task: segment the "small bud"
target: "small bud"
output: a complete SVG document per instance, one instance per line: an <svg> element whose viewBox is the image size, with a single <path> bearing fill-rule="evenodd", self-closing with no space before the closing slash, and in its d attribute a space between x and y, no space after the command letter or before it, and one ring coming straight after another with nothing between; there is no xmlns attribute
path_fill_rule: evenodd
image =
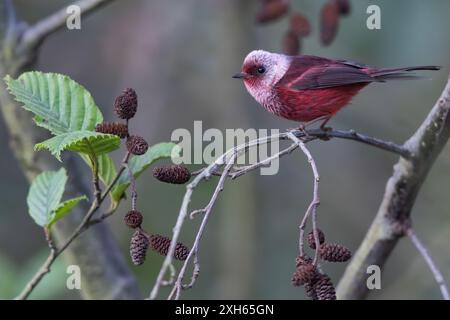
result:
<svg viewBox="0 0 450 320"><path fill-rule="evenodd" d="M312 230L308 233L307 239L308 243L308 244L311 249L315 249L316 248L314 234ZM319 243L322 244L325 242L325 236L323 232L319 229L317 229L319 239Z"/></svg>
<svg viewBox="0 0 450 320"><path fill-rule="evenodd" d="M300 40L297 34L291 30L288 30L284 35L282 40L283 44L283 52L288 55L298 55L300 52Z"/></svg>
<svg viewBox="0 0 450 320"><path fill-rule="evenodd" d="M256 18L257 23L263 24L274 21L284 16L289 10L289 3L284 0L273 0L271 1L264 1L261 9Z"/></svg>
<svg viewBox="0 0 450 320"><path fill-rule="evenodd" d="M350 0L334 0L337 2L339 9L340 14L343 16L345 16L349 14L351 10Z"/></svg>
<svg viewBox="0 0 450 320"><path fill-rule="evenodd" d="M149 241L147 237L142 233L138 230L133 234L133 235L131 239L130 246L130 254L133 264L138 265L140 265L144 263L147 251L149 245Z"/></svg>
<svg viewBox="0 0 450 320"><path fill-rule="evenodd" d="M146 153L148 149L148 144L145 140L145 139L139 136L129 136L126 143L127 148L129 152L135 155L141 155Z"/></svg>
<svg viewBox="0 0 450 320"><path fill-rule="evenodd" d="M152 249L156 251L160 254L164 256L166 256L168 252L171 243L171 239L170 238L159 235L151 235L150 238L150 245ZM178 242L176 245L174 253L174 258L182 261L186 259L189 253L189 249L184 245L183 244Z"/></svg>
<svg viewBox="0 0 450 320"><path fill-rule="evenodd" d="M318 277L320 278L315 282L314 287L316 295L318 300L336 300L336 294L335 289L331 280L326 274L322 274Z"/></svg>
<svg viewBox="0 0 450 320"><path fill-rule="evenodd" d="M123 91L124 92L115 99L114 110L117 116L122 119L129 119L133 118L137 110L137 95L134 89L128 88Z"/></svg>
<svg viewBox="0 0 450 320"><path fill-rule="evenodd" d="M116 122L102 122L104 123L97 124L95 131L100 133L117 135L118 136L122 139L126 138L128 135L128 128L126 124L124 124Z"/></svg>
<svg viewBox="0 0 450 320"><path fill-rule="evenodd" d="M343 262L347 261L351 258L352 254L350 250L344 246L337 244L331 244L325 243L320 246L319 251L321 258L326 261L333 262Z"/></svg>
<svg viewBox="0 0 450 320"><path fill-rule="evenodd" d="M321 14L321 23L320 21L321 29L321 41L324 46L330 45L334 39L337 33L339 24L339 7L336 1L329 1L322 7Z"/></svg>
<svg viewBox="0 0 450 320"><path fill-rule="evenodd" d="M309 21L305 16L300 13L295 13L291 15L290 20L290 30L296 34L296 35L301 37L305 37L309 35L311 31L311 27Z"/></svg>
<svg viewBox="0 0 450 320"><path fill-rule="evenodd" d="M160 181L173 184L183 184L189 181L191 176L190 172L187 168L180 165L169 165L165 166L161 166L153 168L153 176Z"/></svg>
<svg viewBox="0 0 450 320"><path fill-rule="evenodd" d="M133 210L132 210L128 212L127 213L124 218L124 221L127 226L134 229L141 226L143 220L143 216L142 215L139 211Z"/></svg>
<svg viewBox="0 0 450 320"><path fill-rule="evenodd" d="M300 286L310 282L313 280L317 272L317 270L315 266L311 264L304 264L306 265L302 265L298 266L292 278L292 282L294 286Z"/></svg>

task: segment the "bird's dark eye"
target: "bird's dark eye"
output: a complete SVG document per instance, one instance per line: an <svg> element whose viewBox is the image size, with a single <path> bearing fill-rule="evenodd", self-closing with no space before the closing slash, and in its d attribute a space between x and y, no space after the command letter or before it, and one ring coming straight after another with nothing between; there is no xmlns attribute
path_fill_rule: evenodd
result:
<svg viewBox="0 0 450 320"><path fill-rule="evenodd" d="M257 72L259 74L264 74L266 71L265 67L261 66L262 67L258 67Z"/></svg>

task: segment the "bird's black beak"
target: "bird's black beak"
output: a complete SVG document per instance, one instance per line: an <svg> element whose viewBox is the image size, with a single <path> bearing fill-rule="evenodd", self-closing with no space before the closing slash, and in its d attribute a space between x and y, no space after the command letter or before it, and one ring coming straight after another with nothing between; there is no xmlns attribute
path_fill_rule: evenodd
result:
<svg viewBox="0 0 450 320"><path fill-rule="evenodd" d="M244 79L248 78L248 74L243 72L239 72L241 73L238 73L232 76L232 78L239 79Z"/></svg>

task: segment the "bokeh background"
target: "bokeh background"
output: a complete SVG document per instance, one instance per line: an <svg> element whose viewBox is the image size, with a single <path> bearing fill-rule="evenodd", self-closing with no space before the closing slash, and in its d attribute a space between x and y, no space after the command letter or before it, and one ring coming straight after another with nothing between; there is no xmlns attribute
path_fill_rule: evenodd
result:
<svg viewBox="0 0 450 320"><path fill-rule="evenodd" d="M257 48L280 52L282 35L287 28L287 19L265 26L254 24L258 4L257 0L139 0L125 1L114 2L82 20L82 30L61 31L48 38L43 45L35 69L68 74L90 90L107 119L112 119L111 107L115 96L125 87L135 87L140 98L139 115L132 123L133 129L152 143L169 140L175 128L193 130L193 120L203 120L203 128L289 128L295 126L293 122L275 118L266 112L249 96L240 82L231 78L248 52ZM450 41L448 37L450 2L445 0L352 1L352 14L341 20L339 33L331 46L322 48L319 41L319 11L325 0L293 0L293 8L308 16L313 26L312 34L302 42L302 53L354 60L369 64L387 67L432 64L443 65L442 71L426 74L432 79L371 85L360 93L350 106L341 111L330 123L334 128L353 129L367 134L401 143L412 134L432 107L444 86L450 69ZM298 299L303 297L303 290L292 286L290 280L295 264L299 220L310 201L312 192L311 173L305 160L299 152L282 159L280 173L274 176L261 176L256 172L228 183L218 203L203 239L200 255L202 271L195 288L184 293L185 298L217 299L221 298ZM353 142L333 140L328 142L314 142L309 146L317 161L321 176L321 205L319 211L319 224L330 240L342 243L355 251L374 217L397 156ZM41 230L28 215L25 201L28 185L9 149L7 131L0 123L0 204L0 298L13 298L46 256L47 251ZM414 226L448 280L450 276L450 217L449 213L450 149L446 148L437 161L423 187L413 210ZM440 299L439 290L425 264L408 240L404 238L396 247L382 274L382 289L371 293L369 299ZM138 182L141 209L145 214L145 230L169 235L176 218L185 187L158 183L146 172ZM78 299L78 293L65 288L65 267L62 259L33 294L33 298ZM43 0L33 1L15 0L20 17L31 23L71 2ZM143 292L149 292L163 258L151 252L141 267L130 266L138 278ZM126 256L131 232L121 221L129 203L108 221ZM366 29L366 7L377 3L381 8L382 29L373 31ZM209 181L197 190L193 206L201 206L208 200L215 181ZM192 242L199 220L186 222L182 239L187 245ZM346 265L327 264L323 267L336 284Z"/></svg>

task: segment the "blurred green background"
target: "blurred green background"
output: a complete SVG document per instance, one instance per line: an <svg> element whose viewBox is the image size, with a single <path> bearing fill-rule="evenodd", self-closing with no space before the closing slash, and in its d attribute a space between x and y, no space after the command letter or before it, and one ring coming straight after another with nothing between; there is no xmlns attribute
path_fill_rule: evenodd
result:
<svg viewBox="0 0 450 320"><path fill-rule="evenodd" d="M47 39L41 49L35 69L68 74L89 89L108 120L113 118L111 107L115 96L125 87L135 87L140 101L138 117L132 122L132 130L141 134L151 143L168 140L176 127L193 130L193 120L203 120L203 128L292 128L296 123L276 118L267 113L249 96L240 82L231 78L248 52L258 48L281 52L281 40L288 23L287 18L266 26L254 25L258 1L218 0L185 0L125 1L116 1L82 20L82 30L61 31ZM331 46L324 48L319 43L318 13L326 0L293 0L293 7L309 17L314 32L302 42L302 53L349 59L372 65L388 67L433 64L444 66L441 71L425 74L433 79L372 85L360 92L350 106L341 111L329 124L334 128L349 129L401 143L415 131L441 93L448 76L450 61L449 21L450 1L444 0L352 1L352 14L341 20L339 33ZM256 172L227 183L205 233L200 251L201 275L194 289L183 293L185 298L298 299L303 297L303 290L292 286L290 280L295 267L299 219L311 200L312 176L306 161L299 152L282 159L280 173L274 176L261 176ZM379 150L347 141L332 140L328 142L315 142L310 145L321 173L321 205L319 209L319 223L330 241L341 243L356 251L375 214L397 157ZM25 199L28 186L8 147L8 137L2 122L0 126L1 164L0 195L0 298L13 298L43 260L47 252L42 230L28 217ZM450 275L448 191L450 183L450 151L447 147L438 159L421 191L413 211L414 226L448 280ZM371 293L370 299L440 299L439 290L424 262L406 238L395 249L382 274L382 289ZM144 228L149 231L170 235L185 188L158 183L147 172L139 179L140 206L145 215ZM65 289L65 263L61 259L31 297L40 298L77 299L79 293ZM33 1L15 0L20 17L31 23L71 2L43 0ZM141 267L130 266L138 278L143 292L149 293L163 258L151 252ZM127 257L131 231L122 224L122 217L130 204L125 204L108 222ZM380 5L382 29L373 31L366 29L366 7L371 4ZM205 205L214 185L213 179L198 189L191 207ZM200 220L187 221L181 238L187 245L191 244ZM346 264L325 264L324 269L337 284Z"/></svg>

